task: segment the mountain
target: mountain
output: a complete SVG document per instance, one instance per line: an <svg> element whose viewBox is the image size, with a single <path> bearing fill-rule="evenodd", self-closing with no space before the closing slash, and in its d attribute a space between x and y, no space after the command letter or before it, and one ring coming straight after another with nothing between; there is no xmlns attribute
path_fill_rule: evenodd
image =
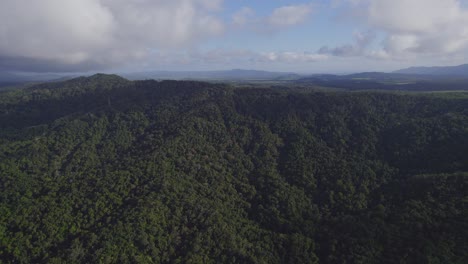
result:
<svg viewBox="0 0 468 264"><path fill-rule="evenodd" d="M234 70L218 71L157 71L147 72L125 73L121 75L131 80L152 79L161 79L184 80L231 80L235 81L250 80L286 80L299 78L299 74L284 72L274 72L254 70L232 69Z"/></svg>
<svg viewBox="0 0 468 264"><path fill-rule="evenodd" d="M405 74L418 74L423 75L446 76L451 76L464 77L468 78L468 64L462 64L464 65L453 66L449 66L427 67L412 67L395 71L392 73Z"/></svg>
<svg viewBox="0 0 468 264"><path fill-rule="evenodd" d="M45 83L24 89L0 93L0 260L4 263L355 263L465 263L468 258L468 217L466 207L468 192L468 98L421 94L412 95L378 92L322 92L267 85L236 85L193 81L130 81L115 75L99 74L61 82Z"/></svg>
<svg viewBox="0 0 468 264"><path fill-rule="evenodd" d="M66 76L62 74L36 74L26 73L6 72L0 72L0 82L33 82L44 81L57 80L65 78L69 78L69 76Z"/></svg>
<svg viewBox="0 0 468 264"><path fill-rule="evenodd" d="M233 69L234 70L218 71L157 71L139 72L121 73L120 75L131 80L142 80L146 79L167 80L207 80L230 81L272 80L283 81L298 79L301 76L299 74L287 72L274 72L255 70ZM0 72L0 85L4 85L17 84L31 82L42 82L67 80L73 77L56 74L32 74L8 72Z"/></svg>
<svg viewBox="0 0 468 264"><path fill-rule="evenodd" d="M0 72L0 90L6 87L13 86L12 87L25 84L37 83L42 82L55 82L67 80L73 77L67 75L59 74L36 74L28 73L6 72Z"/></svg>
<svg viewBox="0 0 468 264"><path fill-rule="evenodd" d="M468 91L468 77L459 76L437 75L429 75L408 73L408 74L400 73L366 72L362 73L358 73L346 75L332 75L328 74L307 76L289 81L292 83L299 85L317 86L327 88L337 88L347 90L374 90L397 91Z"/></svg>

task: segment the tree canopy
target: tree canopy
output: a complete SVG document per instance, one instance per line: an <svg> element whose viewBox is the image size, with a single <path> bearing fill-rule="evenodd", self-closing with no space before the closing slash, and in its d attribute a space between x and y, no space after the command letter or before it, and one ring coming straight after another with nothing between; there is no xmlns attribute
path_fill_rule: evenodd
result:
<svg viewBox="0 0 468 264"><path fill-rule="evenodd" d="M98 75L57 83L49 83L0 93L0 262L13 263L468 263L468 98L448 98L371 92L320 92L278 88L236 88L229 85L187 81L128 81L117 76Z"/></svg>

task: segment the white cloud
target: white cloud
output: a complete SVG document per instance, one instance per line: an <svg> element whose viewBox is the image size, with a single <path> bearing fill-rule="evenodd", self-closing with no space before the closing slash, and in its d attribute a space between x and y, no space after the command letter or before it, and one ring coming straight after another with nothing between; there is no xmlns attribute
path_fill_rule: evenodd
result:
<svg viewBox="0 0 468 264"><path fill-rule="evenodd" d="M401 0L397 1L379 1L371 4L369 10L369 21L371 25L382 29L388 33L387 37L384 42L384 51L391 56L405 56L412 53L430 55L441 55L460 52L468 48L468 11L462 8L459 1L451 0L418 0L408 1ZM378 14L384 10L388 10L382 15Z"/></svg>
<svg viewBox="0 0 468 264"><path fill-rule="evenodd" d="M315 62L324 60L328 58L329 57L325 54L321 54L305 52L293 52L290 51L286 52L273 52L261 53L260 56L260 61L267 62L275 62L288 63L309 62Z"/></svg>
<svg viewBox="0 0 468 264"><path fill-rule="evenodd" d="M247 24L253 20L255 15L255 13L251 8L247 7L244 7L232 15L232 23L236 26L243 26Z"/></svg>
<svg viewBox="0 0 468 264"><path fill-rule="evenodd" d="M224 27L223 22L214 15L221 9L222 0L80 0L34 0L1 0L0 5L0 68L19 70L54 71L61 70L70 71L103 68L139 59L147 55L150 49L171 49L188 46L198 39L223 33Z"/></svg>
<svg viewBox="0 0 468 264"><path fill-rule="evenodd" d="M356 32L352 35L354 35L354 44L348 44L333 48L329 48L327 45L319 49L319 54L330 54L336 56L341 56L345 57L354 56L359 56L363 55L367 52L366 50L369 45L373 42L376 36L374 31L369 31L365 32Z"/></svg>
<svg viewBox="0 0 468 264"><path fill-rule="evenodd" d="M199 0L195 2L210 10L215 11L219 11L222 9L223 1L224 0Z"/></svg>
<svg viewBox="0 0 468 264"><path fill-rule="evenodd" d="M149 41L157 48L161 47L166 48L175 45L182 45L196 38L206 35L217 34L223 30L223 25L218 19L206 13L206 11L218 10L218 1L200 0L177 0L165 1L161 0L153 1L146 0L142 1L136 0L101 0L112 12L115 18L120 31L116 34L123 33L122 38L128 39L133 37L137 40Z"/></svg>
<svg viewBox="0 0 468 264"><path fill-rule="evenodd" d="M231 50L221 49L215 49L204 52L196 52L192 51L189 55L193 63L216 64L232 64L234 65L238 63L244 63L252 60L259 55L254 52L249 50L243 49L235 49Z"/></svg>
<svg viewBox="0 0 468 264"><path fill-rule="evenodd" d="M298 5L293 5L283 6L276 8L267 16L261 17L256 15L255 11L249 7L244 7L232 15L232 25L238 28L241 27L252 30L258 33L273 33L282 30L304 23L309 17L313 10L312 4L300 4Z"/></svg>
<svg viewBox="0 0 468 264"><path fill-rule="evenodd" d="M454 0L343 0L334 2L342 5L347 3L354 7L354 10L360 10L359 14L364 15L366 25L370 28L376 31L381 32L384 36L380 49L367 51L367 55L380 58L397 59L412 58L415 56L431 56L435 57L448 55L465 54L468 49L468 10L461 5L461 1Z"/></svg>
<svg viewBox="0 0 468 264"><path fill-rule="evenodd" d="M109 44L109 35L114 29L114 19L110 11L94 0L70 1L65 4L60 0L35 1L15 0L5 0L0 3L0 54L4 56L12 56L33 57L37 59L58 59L70 64L86 59L88 55L85 50L97 48Z"/></svg>
<svg viewBox="0 0 468 264"><path fill-rule="evenodd" d="M214 49L206 51L174 52L156 52L151 55L153 63L150 65L144 65L148 68L167 69L195 69L213 69L214 66L218 69L247 68L270 69L274 66L280 66L288 63L290 67L300 65L312 65L313 63L326 60L329 56L325 54L320 54L308 52L286 51L258 52L245 49Z"/></svg>
<svg viewBox="0 0 468 264"><path fill-rule="evenodd" d="M390 32L401 33L426 34L441 32L440 30L454 25L462 20L466 19L466 15L461 9L459 1L453 0L379 0L375 1L371 1L368 10L369 22L373 25Z"/></svg>
<svg viewBox="0 0 468 264"><path fill-rule="evenodd" d="M330 6L333 8L337 8L347 4L351 4L356 5L362 2L365 2L362 0L331 0L330 2Z"/></svg>
<svg viewBox="0 0 468 264"><path fill-rule="evenodd" d="M274 9L271 15L267 19L267 21L270 25L282 27L283 26L291 26L299 24L305 21L312 12L312 4L302 4L300 5L290 5L281 7Z"/></svg>

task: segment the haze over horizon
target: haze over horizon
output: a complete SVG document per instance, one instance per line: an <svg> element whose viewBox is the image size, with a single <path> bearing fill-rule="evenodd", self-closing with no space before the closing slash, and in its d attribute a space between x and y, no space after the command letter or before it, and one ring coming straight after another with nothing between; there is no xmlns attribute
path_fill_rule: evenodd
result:
<svg viewBox="0 0 468 264"><path fill-rule="evenodd" d="M182 71L244 69L307 73L347 73L363 71L391 71L412 66L444 66L468 63L468 0L326 0L304 1L280 0L269 1L247 0L226 1L220 0L73 0L66 1L54 0L2 0L0 4L0 72L62 73L89 72L132 72L158 70Z"/></svg>

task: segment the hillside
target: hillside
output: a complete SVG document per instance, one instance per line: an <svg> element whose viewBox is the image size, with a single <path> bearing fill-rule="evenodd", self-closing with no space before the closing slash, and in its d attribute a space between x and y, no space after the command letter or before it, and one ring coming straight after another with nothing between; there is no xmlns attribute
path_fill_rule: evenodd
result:
<svg viewBox="0 0 468 264"><path fill-rule="evenodd" d="M0 93L0 262L9 263L467 263L468 259L468 119L468 99L366 92L321 92L283 88L233 87L228 85L188 81L130 81L113 75L97 75Z"/></svg>
<svg viewBox="0 0 468 264"><path fill-rule="evenodd" d="M365 72L356 74L342 75L314 75L297 79L298 80L291 80L290 83L309 86L313 85L321 87L336 88L351 91L361 91L365 90L384 91L405 91L409 92L450 91L468 91L468 78L460 77L434 75L412 74L374 72Z"/></svg>
<svg viewBox="0 0 468 264"><path fill-rule="evenodd" d="M156 71L144 72L128 73L122 74L130 80L153 79L160 79L183 80L222 80L237 81L260 80L292 80L300 77L298 74L285 72L274 72L254 70L236 69L231 70L209 71Z"/></svg>
<svg viewBox="0 0 468 264"><path fill-rule="evenodd" d="M445 76L455 76L467 78L468 76L468 64L462 64L464 65L452 66L427 67L412 67L395 71L395 72L392 73L405 74L415 74L422 75Z"/></svg>

